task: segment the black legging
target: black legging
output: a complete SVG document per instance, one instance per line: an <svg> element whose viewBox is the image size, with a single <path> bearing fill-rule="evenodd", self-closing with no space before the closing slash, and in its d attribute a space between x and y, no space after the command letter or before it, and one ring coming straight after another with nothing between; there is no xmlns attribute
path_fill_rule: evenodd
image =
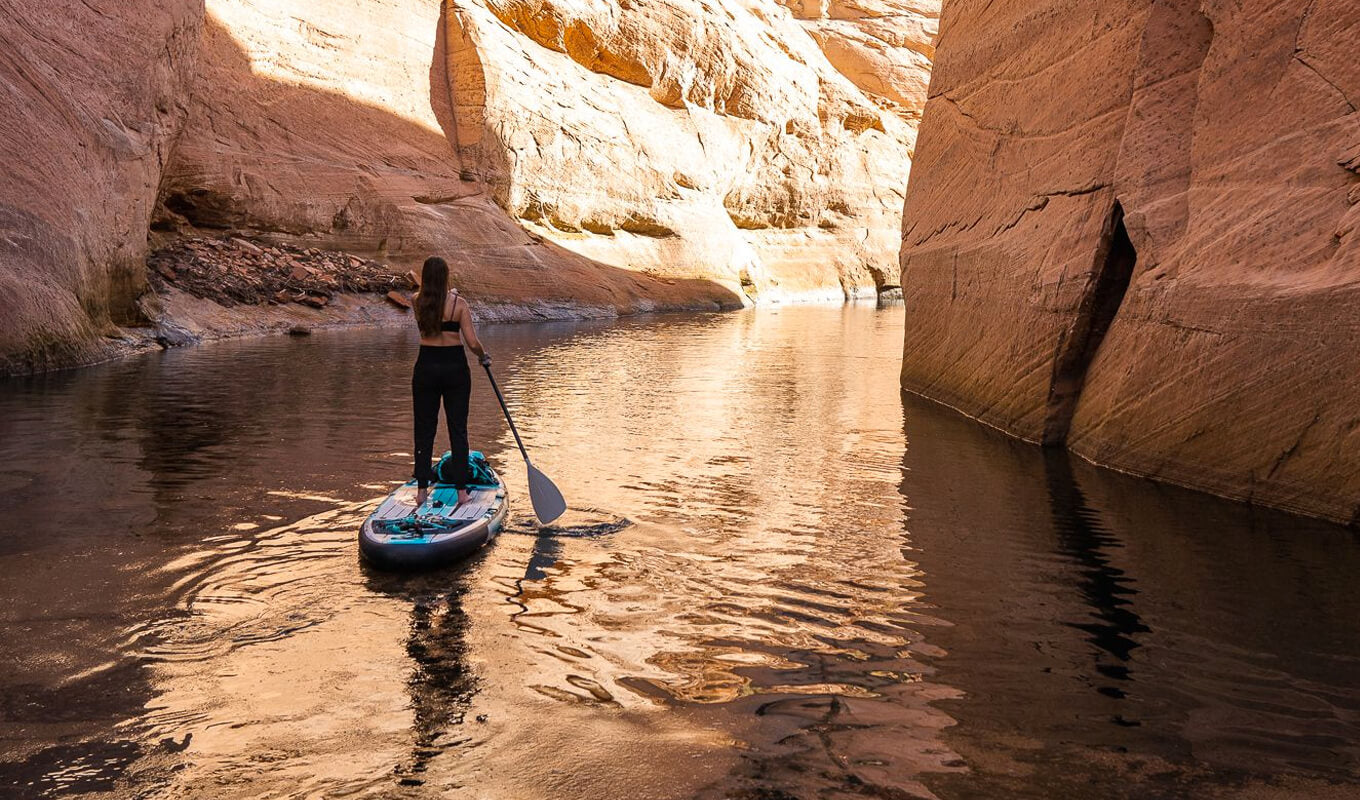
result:
<svg viewBox="0 0 1360 800"><path fill-rule="evenodd" d="M414 430L414 476L422 489L435 480L432 464L434 442L437 430L440 404L442 399L449 432L453 478L451 482L460 487L467 485L468 455L467 422L471 387L471 376L462 346L433 346L421 345L412 378Z"/></svg>

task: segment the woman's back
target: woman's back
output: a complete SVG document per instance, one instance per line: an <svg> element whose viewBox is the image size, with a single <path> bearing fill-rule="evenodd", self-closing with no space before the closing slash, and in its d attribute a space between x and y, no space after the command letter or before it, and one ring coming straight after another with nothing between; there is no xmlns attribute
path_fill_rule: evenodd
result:
<svg viewBox="0 0 1360 800"><path fill-rule="evenodd" d="M463 345L461 330L462 326L461 319L465 302L461 302L457 290L449 290L445 299L442 311L440 329L434 336L429 336L422 333L420 344L428 346L459 346Z"/></svg>

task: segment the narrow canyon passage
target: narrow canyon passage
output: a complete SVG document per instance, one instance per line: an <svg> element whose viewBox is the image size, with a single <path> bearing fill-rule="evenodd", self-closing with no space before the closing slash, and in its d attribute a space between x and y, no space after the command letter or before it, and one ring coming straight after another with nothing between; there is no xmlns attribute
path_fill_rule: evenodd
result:
<svg viewBox="0 0 1360 800"><path fill-rule="evenodd" d="M733 798L896 797L1220 797L1245 788L1310 798L1360 780L1359 605L1349 585L1360 566L1360 544L1350 532L1114 475L1004 437L896 390L901 309L794 307L732 314L486 328L484 333L539 466L551 472L574 507L553 529L531 527L514 447L484 382L474 388L471 438L508 476L517 520L486 552L463 566L411 577L373 572L358 563L354 536L361 520L407 469L410 331L376 330L221 343L0 384L1 589L0 793L8 797L294 797Z"/></svg>

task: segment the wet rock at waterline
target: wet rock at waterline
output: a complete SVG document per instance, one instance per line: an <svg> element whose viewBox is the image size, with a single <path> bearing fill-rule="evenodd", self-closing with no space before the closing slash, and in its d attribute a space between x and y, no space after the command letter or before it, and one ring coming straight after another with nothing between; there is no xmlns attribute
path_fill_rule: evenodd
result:
<svg viewBox="0 0 1360 800"><path fill-rule="evenodd" d="M648 310L729 308L764 300L868 294L892 282L901 199L928 73L938 2L741 3L623 3L606 12L578 0L534 5L517 0L348 2L210 0L151 13L135 3L108 14L84 6L61 20L30 2L0 25L0 42L19 59L0 65L7 111L2 117L6 180L0 190L0 372L26 371L98 358L129 327L163 322L145 297L148 229L154 250L185 236L235 234L412 267L433 251L447 256L458 282L494 316L609 316Z"/></svg>
<svg viewBox="0 0 1360 800"><path fill-rule="evenodd" d="M1353 399L1360 387L1360 244L1356 231L1360 218L1360 71L1353 53L1360 20L1349 2L1253 1L1237 6L1179 0L1108 3L1056 0L1018 5L961 0L949 5L905 210L902 263L907 322L903 385L1027 439L1065 445L1095 462L1231 496L1350 522L1360 509L1360 414Z"/></svg>

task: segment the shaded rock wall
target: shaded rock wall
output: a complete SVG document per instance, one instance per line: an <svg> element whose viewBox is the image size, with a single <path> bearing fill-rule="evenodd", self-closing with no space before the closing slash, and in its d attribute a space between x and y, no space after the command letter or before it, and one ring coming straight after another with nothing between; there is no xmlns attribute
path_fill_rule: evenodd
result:
<svg viewBox="0 0 1360 800"><path fill-rule="evenodd" d="M1269 2L1047 0L1022 5L956 0L947 6L903 221L902 276L908 317L902 385L1027 439L1065 445L1095 462L1226 495L1351 522L1360 515L1360 368L1360 113L1360 62L1353 57L1360 17L1344 0Z"/></svg>
<svg viewBox="0 0 1360 800"><path fill-rule="evenodd" d="M0 1L0 261L0 373L37 365L74 360L95 348L101 334L116 332L114 325L138 322L137 297L144 291L147 227L168 147L183 121L202 14L202 3L191 0L152 3L139 0L62 4Z"/></svg>

